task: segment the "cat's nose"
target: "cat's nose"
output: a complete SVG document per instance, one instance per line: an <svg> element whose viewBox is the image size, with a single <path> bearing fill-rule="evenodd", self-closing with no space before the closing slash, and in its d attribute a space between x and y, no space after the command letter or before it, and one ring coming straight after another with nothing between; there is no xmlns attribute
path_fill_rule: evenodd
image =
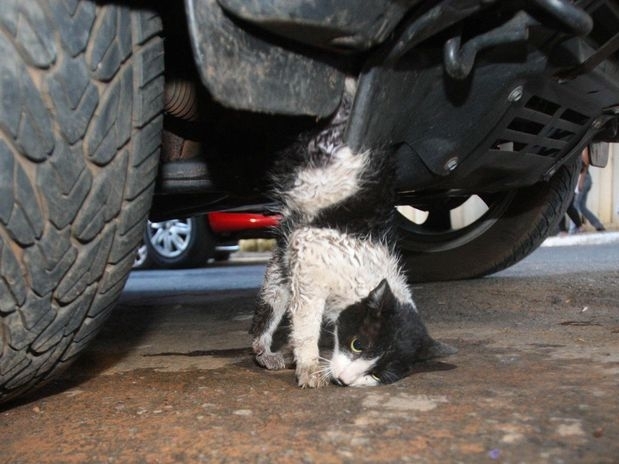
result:
<svg viewBox="0 0 619 464"><path fill-rule="evenodd" d="M339 386L346 386L346 383L339 378L334 378L332 382Z"/></svg>

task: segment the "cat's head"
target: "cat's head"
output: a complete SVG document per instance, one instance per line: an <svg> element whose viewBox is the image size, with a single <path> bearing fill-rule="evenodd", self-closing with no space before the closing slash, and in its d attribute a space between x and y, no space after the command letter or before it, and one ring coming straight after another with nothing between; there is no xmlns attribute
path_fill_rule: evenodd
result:
<svg viewBox="0 0 619 464"><path fill-rule="evenodd" d="M418 313L410 303L403 303L397 300L387 282L383 280L366 298L342 311L336 323L334 350L329 366L330 372L334 382L340 385L357 386L369 386L392 383L410 374L415 363L456 353L457 349L431 339Z"/></svg>

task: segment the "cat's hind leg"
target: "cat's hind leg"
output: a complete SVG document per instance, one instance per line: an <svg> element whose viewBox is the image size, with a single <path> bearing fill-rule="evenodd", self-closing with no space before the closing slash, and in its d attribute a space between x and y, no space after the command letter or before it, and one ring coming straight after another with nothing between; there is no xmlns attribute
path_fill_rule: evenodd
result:
<svg viewBox="0 0 619 464"><path fill-rule="evenodd" d="M287 280L282 267L280 250L277 250L270 261L265 274L265 279L258 298L258 302L250 330L250 334L254 337L252 347L256 362L260 365L270 370L283 369L291 362L283 351L272 352L273 337L287 310L290 299L290 291Z"/></svg>

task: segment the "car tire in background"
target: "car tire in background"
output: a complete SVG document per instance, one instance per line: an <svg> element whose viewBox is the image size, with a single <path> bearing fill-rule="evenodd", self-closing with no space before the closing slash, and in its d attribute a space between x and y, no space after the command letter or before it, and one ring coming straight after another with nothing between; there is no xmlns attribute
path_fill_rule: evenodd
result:
<svg viewBox="0 0 619 464"><path fill-rule="evenodd" d="M497 272L514 264L534 251L553 230L564 215L572 197L578 173L578 163L571 162L560 168L549 181L511 191L480 196L487 206L485 213L464 227L456 229L450 226L449 215L451 210L460 205L461 201L438 200L426 208L428 215L425 222L417 224L402 215L398 216L399 232L399 245L403 254L409 278L415 282L452 280L475 278Z"/></svg>
<svg viewBox="0 0 619 464"><path fill-rule="evenodd" d="M142 242L137 249L133 267L134 270L147 269L151 266L150 260L148 258L148 251L146 245Z"/></svg>
<svg viewBox="0 0 619 464"><path fill-rule="evenodd" d="M205 216L196 216L192 217L158 222L149 222L146 228L143 241L146 248L146 255L145 262L142 268L166 268L170 269L191 268L204 266L209 258L214 256L216 239L207 224Z"/></svg>
<svg viewBox="0 0 619 464"><path fill-rule="evenodd" d="M131 269L150 206L158 161L163 107L163 51L160 19L156 14L113 2L32 0L3 0L0 10L0 196L0 400L5 401L41 385L69 364L94 336L118 299Z"/></svg>

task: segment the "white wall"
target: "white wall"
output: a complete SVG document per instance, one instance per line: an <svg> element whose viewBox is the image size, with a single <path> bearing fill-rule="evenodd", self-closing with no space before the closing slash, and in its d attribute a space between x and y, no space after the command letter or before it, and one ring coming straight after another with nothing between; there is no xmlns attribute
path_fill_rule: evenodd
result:
<svg viewBox="0 0 619 464"><path fill-rule="evenodd" d="M619 229L619 178L619 144L609 144L610 154L608 163L605 168L590 167L593 184L588 197L587 206L593 213L597 215L607 229ZM473 198L457 210L452 211L452 225L457 228L469 223L485 211L483 201ZM401 208L402 213L416 222L421 222L425 220L426 214L411 208ZM584 230L591 229L588 224Z"/></svg>
<svg viewBox="0 0 619 464"><path fill-rule="evenodd" d="M610 144L610 153L608 165L604 168L590 168L593 181L593 186L588 198L587 206L599 217L602 223L613 228L619 229L619 215L617 211L619 207L619 144Z"/></svg>

